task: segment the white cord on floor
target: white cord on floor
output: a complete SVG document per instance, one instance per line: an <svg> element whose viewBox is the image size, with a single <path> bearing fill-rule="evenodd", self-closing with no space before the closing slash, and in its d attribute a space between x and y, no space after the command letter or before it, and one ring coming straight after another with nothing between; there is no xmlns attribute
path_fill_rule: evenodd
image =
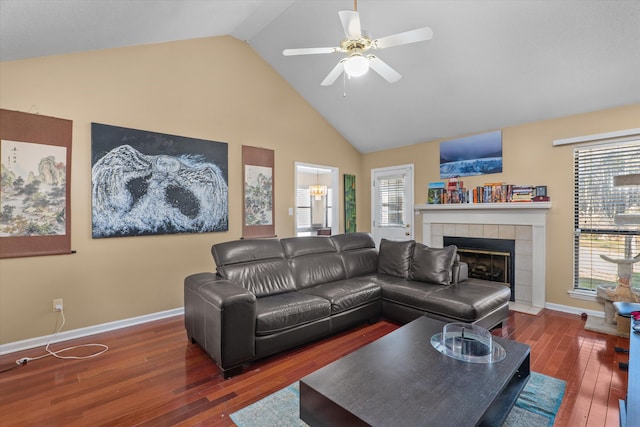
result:
<svg viewBox="0 0 640 427"><path fill-rule="evenodd" d="M104 353L109 349L107 345L101 344L84 344L65 348L60 350L54 351L49 348L53 340L63 328L66 321L62 307L59 312L62 318L62 322L59 328L56 328L58 321L56 318L56 324L54 327L54 333L49 339L46 345L45 350L47 353L43 355L35 357L26 357L16 360L16 364L23 365L31 361L38 360L46 357L53 356L60 359L87 359L99 356ZM98 347L102 350L97 351L96 353L84 356L64 356L59 354L65 352L84 347Z"/></svg>

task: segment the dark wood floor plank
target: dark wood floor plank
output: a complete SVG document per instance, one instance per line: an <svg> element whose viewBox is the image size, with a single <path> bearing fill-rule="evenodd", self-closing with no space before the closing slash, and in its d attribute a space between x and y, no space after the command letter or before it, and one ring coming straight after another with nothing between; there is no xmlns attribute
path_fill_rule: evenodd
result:
<svg viewBox="0 0 640 427"><path fill-rule="evenodd" d="M47 425L81 426L94 425L127 426L233 426L230 414L291 383L327 364L397 329L399 325L384 320L372 325L364 324L328 338L252 363L239 375L227 380L221 378L218 368L199 347L188 342L184 329L182 315L172 318L68 342L55 344L55 348L93 342L105 343L111 348L104 355L88 360L63 360L47 357L0 375L0 426L37 426L47 419ZM618 419L618 400L625 397L627 373L618 368L618 362L627 360L627 356L613 351L614 346L628 347L628 339L610 336L584 330L584 321L579 316L544 310L538 317L512 311L509 321L492 333L531 345L532 370L568 381L565 396L557 416L555 426L616 426ZM44 354L41 348L0 356L0 366L13 363L17 358Z"/></svg>

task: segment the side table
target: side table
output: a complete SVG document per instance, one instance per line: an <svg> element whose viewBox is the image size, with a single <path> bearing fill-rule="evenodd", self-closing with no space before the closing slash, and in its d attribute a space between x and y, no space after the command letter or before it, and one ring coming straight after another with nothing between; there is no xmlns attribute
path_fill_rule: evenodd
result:
<svg viewBox="0 0 640 427"><path fill-rule="evenodd" d="M629 329L630 333L630 341L628 371L628 376L627 399L620 401L620 427L629 427L636 426L640 417L640 333L633 331L633 322L630 321ZM622 302L613 302L614 306L618 315L624 318L631 318L631 312L636 311L640 311L640 304L636 303Z"/></svg>

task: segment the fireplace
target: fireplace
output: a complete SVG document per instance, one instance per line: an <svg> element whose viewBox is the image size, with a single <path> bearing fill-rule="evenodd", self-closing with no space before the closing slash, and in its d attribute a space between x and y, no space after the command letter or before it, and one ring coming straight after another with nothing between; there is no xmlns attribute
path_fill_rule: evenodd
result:
<svg viewBox="0 0 640 427"><path fill-rule="evenodd" d="M458 247L457 253L460 257L460 260L467 263L469 268L469 277L492 281L500 283L510 288L511 294L510 300L515 302L515 288L514 284L515 272L515 240L507 239L476 238L448 236L443 236L443 246L454 245Z"/></svg>
<svg viewBox="0 0 640 427"><path fill-rule="evenodd" d="M434 247L442 247L444 236L466 237L490 239L504 239L515 240L514 267L514 280L511 285L515 295L515 305L536 308L545 308L546 270L545 266L546 232L546 215L551 206L551 202L521 202L519 203L503 203L419 205L415 207L416 211L422 214L422 243Z"/></svg>

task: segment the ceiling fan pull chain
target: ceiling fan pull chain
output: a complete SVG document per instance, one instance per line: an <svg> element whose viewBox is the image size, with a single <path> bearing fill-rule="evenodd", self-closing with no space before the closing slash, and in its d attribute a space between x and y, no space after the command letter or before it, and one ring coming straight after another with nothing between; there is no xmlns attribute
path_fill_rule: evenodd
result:
<svg viewBox="0 0 640 427"><path fill-rule="evenodd" d="M346 73L343 73L343 96L345 99L347 95L346 92L346 80L347 78Z"/></svg>

